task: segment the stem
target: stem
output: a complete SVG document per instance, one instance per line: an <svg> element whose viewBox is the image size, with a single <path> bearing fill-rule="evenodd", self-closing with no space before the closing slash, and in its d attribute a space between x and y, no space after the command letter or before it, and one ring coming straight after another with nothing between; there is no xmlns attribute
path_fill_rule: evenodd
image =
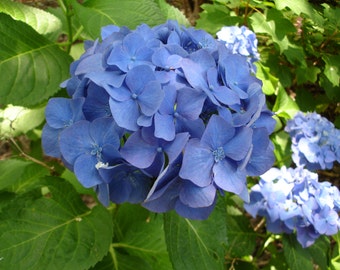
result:
<svg viewBox="0 0 340 270"><path fill-rule="evenodd" d="M73 35L72 22L72 18L73 14L72 7L68 2L67 4L67 0L58 0L58 3L63 11L66 17L67 25L67 30L68 42L64 44L66 44L66 52L69 53L70 53L71 48L73 41Z"/></svg>
<svg viewBox="0 0 340 270"><path fill-rule="evenodd" d="M32 157L25 153L13 138L9 138L9 139L11 142L17 149L23 157L29 160L42 166L46 168L52 172L54 172L54 168L53 166L51 167L49 166L45 163L39 160Z"/></svg>

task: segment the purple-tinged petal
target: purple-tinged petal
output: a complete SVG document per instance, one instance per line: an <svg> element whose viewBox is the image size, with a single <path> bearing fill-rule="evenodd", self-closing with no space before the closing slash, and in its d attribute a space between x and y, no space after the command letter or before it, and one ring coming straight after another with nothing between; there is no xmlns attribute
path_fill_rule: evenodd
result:
<svg viewBox="0 0 340 270"><path fill-rule="evenodd" d="M176 135L174 140L171 142L165 144L164 146L164 150L168 156L169 160L169 164L170 163L174 162L176 158L180 155L189 139L189 133L180 133Z"/></svg>
<svg viewBox="0 0 340 270"><path fill-rule="evenodd" d="M179 175L181 178L190 180L195 184L201 187L207 186L211 184L212 180L212 169L214 162L214 160L211 149L204 147L200 144L199 140L195 139L190 139L185 149L184 154L182 166Z"/></svg>
<svg viewBox="0 0 340 270"><path fill-rule="evenodd" d="M148 168L153 162L157 153L157 146L151 145L144 141L141 135L141 131L139 130L131 135L128 139L123 147L122 146L121 153L122 157L135 167L139 168Z"/></svg>
<svg viewBox="0 0 340 270"><path fill-rule="evenodd" d="M175 136L175 130L174 117L171 115L162 115L158 113L156 113L154 117L155 127L155 134L154 132L155 137L163 139L167 141L171 141L174 140Z"/></svg>
<svg viewBox="0 0 340 270"><path fill-rule="evenodd" d="M156 81L151 81L146 84L144 89L138 97L138 102L141 110L144 115L150 116L154 114L158 109L163 101L164 96L164 92L161 87L160 83Z"/></svg>
<svg viewBox="0 0 340 270"><path fill-rule="evenodd" d="M214 150L219 147L224 146L235 134L235 128L221 117L216 115L212 115L208 123L205 131L202 137L201 141L203 142Z"/></svg>
<svg viewBox="0 0 340 270"><path fill-rule="evenodd" d="M247 154L249 150L252 143L252 133L253 133L251 128L244 127L236 130L236 132L235 136L224 145L223 147L225 155L229 157L234 160L239 161L243 159Z"/></svg>
<svg viewBox="0 0 340 270"><path fill-rule="evenodd" d="M95 166L97 163L97 157L89 154L82 154L75 160L74 167L74 172L77 178L82 185L87 188L92 187L93 187L102 183L103 183L103 181L98 172L98 171Z"/></svg>
<svg viewBox="0 0 340 270"><path fill-rule="evenodd" d="M234 193L238 195L243 194L245 188L246 189L247 189L246 182L246 175L244 171L239 171L236 167L231 165L227 160L222 160L218 162L213 166L214 180L215 184L222 189L226 191Z"/></svg>
<svg viewBox="0 0 340 270"><path fill-rule="evenodd" d="M138 130L137 120L139 116L139 111L138 106L134 100L129 100L122 102L115 101L114 99L110 98L109 103L112 114L112 115L118 126L124 128L128 130L134 131Z"/></svg>
<svg viewBox="0 0 340 270"><path fill-rule="evenodd" d="M185 205L179 200L176 201L175 208L176 212L183 217L196 220L203 220L207 219L213 210L215 206L215 203L207 207L193 208Z"/></svg>
<svg viewBox="0 0 340 270"><path fill-rule="evenodd" d="M196 208L205 207L211 206L214 202L216 197L216 189L214 185L212 184L205 187L199 187L193 184L192 182L188 181L183 181L183 183L182 187L180 191L179 197L182 203L190 207Z"/></svg>
<svg viewBox="0 0 340 270"><path fill-rule="evenodd" d="M73 164L80 154L91 152L91 146L94 142L89 133L90 127L90 122L82 120L74 124L66 129L60 133L60 150L63 157L68 163Z"/></svg>
<svg viewBox="0 0 340 270"><path fill-rule="evenodd" d="M61 155L59 147L59 136L60 132L64 129L58 129L52 128L46 123L43 128L42 133L43 133L42 140L42 147L45 155L47 155L53 157L60 158Z"/></svg>

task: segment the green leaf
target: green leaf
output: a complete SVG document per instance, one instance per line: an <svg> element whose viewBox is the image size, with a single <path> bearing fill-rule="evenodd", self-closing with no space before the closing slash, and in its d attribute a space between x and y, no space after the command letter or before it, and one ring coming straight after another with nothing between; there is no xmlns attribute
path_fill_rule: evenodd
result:
<svg viewBox="0 0 340 270"><path fill-rule="evenodd" d="M319 68L314 66L310 67L305 67L298 65L296 65L297 69L296 68L296 73L297 83L299 84L303 84L307 82L315 83L317 81L318 77L318 75L321 71Z"/></svg>
<svg viewBox="0 0 340 270"><path fill-rule="evenodd" d="M231 16L229 10L223 5L213 4L215 5L208 4L204 4L200 6L203 10L200 14L200 16L198 20L196 20L196 27L207 31L213 35L215 36L216 33L224 26L228 26L237 25L237 24L242 22L242 18L240 17L235 16Z"/></svg>
<svg viewBox="0 0 340 270"><path fill-rule="evenodd" d="M254 13L254 14L250 16L251 24L255 33L263 33L267 34L272 37L273 42L277 44L279 46L280 52L281 54L284 50L288 49L288 47L290 43L287 37L287 35L282 35L282 30L278 31L279 28L280 30L280 23L282 23L282 20L271 20L275 18L274 16L272 19L268 19L264 14L258 13Z"/></svg>
<svg viewBox="0 0 340 270"><path fill-rule="evenodd" d="M327 77L323 72L321 75L320 73L320 86L324 89L327 96L332 102L339 102L340 100L340 86L334 86L333 84Z"/></svg>
<svg viewBox="0 0 340 270"><path fill-rule="evenodd" d="M324 69L324 73L333 86L339 86L340 80L340 55L324 55L322 58L326 64Z"/></svg>
<svg viewBox="0 0 340 270"><path fill-rule="evenodd" d="M12 192L18 193L22 193L26 192L36 185L39 178L49 174L48 170L40 165L29 161L25 161L17 159L9 159L7 160L0 160L0 169L1 173L0 176L0 190L6 190Z"/></svg>
<svg viewBox="0 0 340 270"><path fill-rule="evenodd" d="M226 217L225 206L223 198L220 198L220 201L208 219L200 221L183 218L173 211L165 214L164 219L164 226L166 241L169 253L174 269L181 270L193 269L198 270L215 269L213 270L223 269L225 252L224 247L227 243L226 234Z"/></svg>
<svg viewBox="0 0 340 270"><path fill-rule="evenodd" d="M107 252L112 239L112 221L108 210L100 205L90 209L86 207L71 185L59 178L48 177L44 186L49 192L43 194L31 196L26 195L21 201L18 197L1 213L0 236L0 268L21 270L42 269L87 269L103 258Z"/></svg>
<svg viewBox="0 0 340 270"><path fill-rule="evenodd" d="M324 21L323 17L313 8L311 4L307 3L309 2L305 0L275 0L276 9L281 10L287 7L292 10L295 14L299 15L302 13L306 15L314 22L321 26L323 25L323 21Z"/></svg>
<svg viewBox="0 0 340 270"><path fill-rule="evenodd" d="M325 236L322 236L317 239L313 245L307 248L308 251L311 255L315 263L318 264L321 270L328 270L328 263L329 259L328 256L330 248L330 243L329 238Z"/></svg>
<svg viewBox="0 0 340 270"><path fill-rule="evenodd" d="M20 21L16 21L6 14L0 13L0 80L2 84L0 91L0 104L10 104L28 107L42 102L59 90L59 84L69 76L69 65L73 59L70 56L58 48L57 44L52 43L32 29L31 27Z"/></svg>
<svg viewBox="0 0 340 270"><path fill-rule="evenodd" d="M126 0L122 1L118 0L90 0L81 5L74 1L73 2L74 10L80 22L91 37L95 39L99 37L101 27L111 24L122 26L126 26L132 29L143 23L153 26L159 24L164 23L167 19L160 8L155 2L154 0L146 0L142 1L136 0Z"/></svg>
<svg viewBox="0 0 340 270"><path fill-rule="evenodd" d="M21 3L15 2L8 0L2 0L0 3L0 12L3 12L11 16L13 19L21 21L29 25L36 31L41 35L50 36L60 30L62 25L60 20L55 16L50 13L45 11L41 9L35 8L31 6L25 5Z"/></svg>
<svg viewBox="0 0 340 270"><path fill-rule="evenodd" d="M158 215L151 213L147 210L139 205L129 204L121 204L118 208L115 218L115 235L108 258L106 258L106 264L114 264L116 270L135 269L147 270L151 269L160 270L167 270L172 268L166 248L163 227L163 220L162 215Z"/></svg>
<svg viewBox="0 0 340 270"><path fill-rule="evenodd" d="M275 147L274 149L274 153L276 158L276 166L279 167L279 168L283 166L290 167L291 165L292 160L291 155L291 142L289 134L284 131L280 131L273 134L271 139Z"/></svg>
<svg viewBox="0 0 340 270"><path fill-rule="evenodd" d="M226 254L231 258L241 258L248 255L252 254L255 248L257 235L252 228L249 220L233 203L230 199L227 202L227 216L226 220L227 236L227 250Z"/></svg>
<svg viewBox="0 0 340 270"><path fill-rule="evenodd" d="M276 100L273 109L274 112L276 112L276 115L289 119L293 118L299 109L299 108L295 101L289 96L288 95L283 87L279 87L279 88Z"/></svg>
<svg viewBox="0 0 340 270"><path fill-rule="evenodd" d="M263 84L262 89L265 95L271 95L273 94L277 91L278 83L278 78L277 78L271 74L270 69L270 68L265 66L261 63L259 62L254 63L256 64L257 68L256 77L261 80Z"/></svg>
<svg viewBox="0 0 340 270"><path fill-rule="evenodd" d="M32 130L42 124L45 118L44 112L45 108L43 107L31 109L25 108L24 107L8 105L4 110L0 110L0 116L3 120L0 123L0 138L5 137L14 137Z"/></svg>
<svg viewBox="0 0 340 270"><path fill-rule="evenodd" d="M306 68L307 66L305 59L305 54L303 48L294 44L289 44L287 48L283 51L283 53L286 57L288 61L292 64L296 66L300 66Z"/></svg>
<svg viewBox="0 0 340 270"><path fill-rule="evenodd" d="M168 4L165 0L156 0L157 3L161 11L167 19L175 20L181 25L190 26L190 23L183 13L177 8L173 6Z"/></svg>
<svg viewBox="0 0 340 270"><path fill-rule="evenodd" d="M310 255L308 251L301 246L296 239L296 235L294 234L287 235L285 234L282 239L284 252L285 257L289 267L292 270L302 270L300 269L309 270L313 270L312 256Z"/></svg>

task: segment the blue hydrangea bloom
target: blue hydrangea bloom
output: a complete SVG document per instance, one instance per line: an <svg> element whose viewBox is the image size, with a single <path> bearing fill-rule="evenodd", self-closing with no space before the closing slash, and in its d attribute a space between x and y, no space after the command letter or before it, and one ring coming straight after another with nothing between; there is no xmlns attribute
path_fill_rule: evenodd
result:
<svg viewBox="0 0 340 270"><path fill-rule="evenodd" d="M254 71L256 71L256 67L252 63L259 60L260 56L257 49L258 40L257 39L255 33L250 30L245 26L237 27L239 26L225 26L220 29L216 34L218 39L224 41L225 45L232 54L237 54L242 55L248 57L249 62Z"/></svg>
<svg viewBox="0 0 340 270"><path fill-rule="evenodd" d="M303 166L312 171L320 169L331 169L335 161L340 162L340 130L336 129L333 124L325 118L315 112L311 113L306 113L298 112L292 120L288 121L285 130L291 136L292 142L292 146L291 146L293 153L292 157L294 162L299 166Z"/></svg>
<svg viewBox="0 0 340 270"><path fill-rule="evenodd" d="M46 107L45 113L46 117L46 123L43 128L42 145L45 154L54 157L59 158L61 157L59 143L59 136L62 131L66 128L81 120L85 119L82 109L85 99L83 98L68 99L66 98L51 98L48 103Z"/></svg>
<svg viewBox="0 0 340 270"><path fill-rule="evenodd" d="M338 187L333 186L328 182L319 182L317 174L309 171L301 167L293 168L282 167L281 169L276 168L272 168L262 175L259 183L252 187L250 195L250 201L244 204L245 210L254 217L258 215L266 218L268 230L274 233L291 233L296 232L298 240L303 247L311 246L320 235L332 235L337 233L340 229L339 207L340 199Z"/></svg>
<svg viewBox="0 0 340 270"><path fill-rule="evenodd" d="M138 203L155 212L165 212L173 209L182 216L195 219L205 219L212 212L218 193L232 192L247 200L249 196L246 183L247 175L255 176L263 173L271 167L274 161L273 147L269 139L276 123L272 118L272 112L267 109L261 83L254 75L249 66L247 56L241 54L241 50L234 52L230 50L224 41L216 39L205 31L180 25L175 21L171 21L152 27L142 24L135 29L110 25L102 28L101 38L94 41L85 42L85 53L70 65L71 77L62 84L71 98L66 101L51 101L46 110L47 123L42 135L45 153L62 159L66 167L73 171L80 182L86 187L94 188L102 204L130 202Z"/></svg>

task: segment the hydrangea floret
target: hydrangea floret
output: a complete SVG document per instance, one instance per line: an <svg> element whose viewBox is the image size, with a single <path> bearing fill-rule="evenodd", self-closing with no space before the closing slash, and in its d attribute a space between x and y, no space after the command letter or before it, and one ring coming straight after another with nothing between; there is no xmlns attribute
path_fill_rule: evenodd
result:
<svg viewBox="0 0 340 270"><path fill-rule="evenodd" d="M225 45L229 51L233 54L237 54L242 55L247 57L251 67L256 72L256 66L252 64L259 60L260 56L257 49L258 41L254 32L249 29L245 26L223 26L216 34L218 39L225 42Z"/></svg>
<svg viewBox="0 0 340 270"><path fill-rule="evenodd" d="M340 162L340 130L336 129L333 123L316 112L308 113L298 112L293 119L288 121L285 130L290 135L292 142L292 146L291 146L293 153L292 158L296 165L304 167L312 171L323 169L332 169L334 162Z"/></svg>
<svg viewBox="0 0 340 270"><path fill-rule="evenodd" d="M47 155L61 158L66 166L73 171L80 182L86 187L94 188L103 204L128 202L141 204L148 209L157 212L176 211L182 216L194 219L206 219L214 207L217 195L225 191L235 193L247 201L249 197L246 184L246 175L261 175L270 168L274 161L273 146L269 139L275 125L271 112L266 107L261 81L254 77L246 56L232 52L225 46L225 42L216 39L205 31L179 25L176 21L169 21L151 28L143 23L133 30L113 25L102 28L101 39L86 43L85 53L70 65L71 77L61 85L66 88L69 98L55 98L50 101L46 110L46 123L43 133L43 147Z"/></svg>
<svg viewBox="0 0 340 270"><path fill-rule="evenodd" d="M340 212L340 193L337 187L326 181L319 183L317 174L301 167L293 168L282 167L281 169L276 168L272 168L262 175L259 183L251 188L250 197L250 202L244 204L245 210L254 217L258 215L266 218L267 228L271 233L291 233L296 232L298 242L304 247L310 246L322 235L334 235L339 231L340 227L339 210Z"/></svg>

